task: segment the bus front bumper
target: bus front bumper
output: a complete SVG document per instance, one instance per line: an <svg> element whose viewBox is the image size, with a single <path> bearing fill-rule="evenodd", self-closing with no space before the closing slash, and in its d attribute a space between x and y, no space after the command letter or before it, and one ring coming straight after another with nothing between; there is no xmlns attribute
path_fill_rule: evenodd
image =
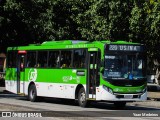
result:
<svg viewBox="0 0 160 120"><path fill-rule="evenodd" d="M97 94L96 96L97 100L108 101L131 101L129 102L138 101L146 101L147 99L147 91L146 91L143 93L128 94L116 93L110 93L110 92L105 90L105 89L102 88L102 91L98 94L100 95Z"/></svg>

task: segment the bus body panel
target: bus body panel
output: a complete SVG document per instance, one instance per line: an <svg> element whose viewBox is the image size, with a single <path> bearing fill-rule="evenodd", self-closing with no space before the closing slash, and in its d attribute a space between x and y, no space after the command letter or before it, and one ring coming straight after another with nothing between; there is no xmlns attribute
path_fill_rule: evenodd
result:
<svg viewBox="0 0 160 120"><path fill-rule="evenodd" d="M99 87L100 91L100 92L97 93L96 96L97 97L96 100L102 101L100 100L105 101L145 101L147 97L147 91L144 91L144 93L133 93L135 94L131 93L125 94L122 93L114 94L107 91L101 86ZM125 98L117 98L116 96L118 96L118 95L123 97ZM126 98L124 97L126 96L131 96L132 97L133 98ZM134 98L132 96L137 96ZM140 96L140 97L136 97L138 96Z"/></svg>
<svg viewBox="0 0 160 120"><path fill-rule="evenodd" d="M77 86L76 84L72 84L54 83L37 82L33 83L36 85L37 92L37 96L50 97L64 98L71 99L75 99L75 91ZM96 88L96 100L99 101L145 101L147 97L147 92L145 91L144 93L138 94L139 93L131 94L124 94L127 95L140 95L140 98L130 98L132 99L126 98L116 98L116 95L114 95L105 90L102 86ZM16 93L17 89L16 90L17 83L15 81L7 80L6 81L6 90L10 91L14 93ZM28 87L30 83L31 82L25 82L25 95L28 95ZM85 89L86 91L86 85L83 85L83 86ZM21 86L23 83L24 82L21 82ZM117 94L120 95L125 95L123 94Z"/></svg>
<svg viewBox="0 0 160 120"><path fill-rule="evenodd" d="M77 85L75 84L70 84L56 83L52 83L38 82L33 83L35 84L37 92L37 96L50 97L60 98L75 99L75 91L77 87ZM17 82L9 80L6 80L6 90L10 91L11 92L16 94L17 92ZM28 89L29 89L28 87L30 83L31 82L25 82L24 91L24 94L27 95L28 95ZM83 86L86 91L86 85L83 85ZM21 82L21 86L24 83L24 82Z"/></svg>
<svg viewBox="0 0 160 120"><path fill-rule="evenodd" d="M63 68L61 67L57 68L45 67L41 68L37 66L33 67L27 67L26 61L24 63L24 68L22 71L16 68L10 68L9 65L6 71L6 90L15 93L21 92L28 96L28 91L30 83L32 82L35 84L37 91L37 96L52 97L72 99L75 99L76 89L78 85L82 85L88 95L88 98L96 98L93 100L102 101L100 100L109 101L142 101L147 99L147 93L145 90L139 97L131 98L124 98L127 96L131 97L136 95L143 91L146 87L146 83L135 87L129 86L131 87L125 86L117 86L112 84L104 78L103 73L102 75L104 64L104 60L113 58L113 55L106 50L106 45L113 44L107 49L119 55L123 52L126 53L126 52L122 50L129 50L130 53L132 48L134 51L139 50L139 47L133 49L134 44L137 46L141 44L121 41L117 42L104 41L88 42L73 44L69 42L65 42L61 44L61 42L56 42L52 44L52 42L46 44L26 46L12 48L8 48L8 52L13 51L19 53L16 51L25 51L24 60L26 60L28 51L36 51L36 55L40 51L61 51L59 52L68 50L72 51L72 58L73 56L73 51L80 49L84 49L87 51L86 56L86 62L91 64L87 64L85 68L78 68L74 67L68 68ZM92 82L91 78L94 73L90 77L89 69L92 73L93 69L97 70L100 78L98 84L94 82L95 91L94 93L93 86L88 82ZM100 53L100 59L94 58L98 62L94 65L90 62L89 55L93 56L92 52L93 53L99 51ZM110 93L110 87L113 93L119 88L123 91L119 91L118 95L123 98L117 98L115 94ZM123 45L115 49L116 46L113 45L114 44ZM128 87L133 93L127 91ZM20 74L19 83L17 79ZM119 52L115 51L118 49L122 51ZM113 75L113 72L110 72L110 76ZM107 87L108 91L103 87L105 86ZM115 75L119 75L118 71L116 74ZM97 66L101 68L98 70ZM131 46L125 46L127 45L133 45ZM138 54L141 51L137 51ZM106 54L110 54L107 57ZM19 86L19 92L17 86ZM19 71L19 75L18 72L16 72ZM37 58L36 59L37 62Z"/></svg>

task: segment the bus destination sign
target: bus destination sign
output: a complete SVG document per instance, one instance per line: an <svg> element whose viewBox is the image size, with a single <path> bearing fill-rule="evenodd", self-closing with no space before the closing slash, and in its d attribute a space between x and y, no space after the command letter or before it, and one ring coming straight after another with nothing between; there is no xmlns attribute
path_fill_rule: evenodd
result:
<svg viewBox="0 0 160 120"><path fill-rule="evenodd" d="M133 45L109 45L109 50L112 51L141 51L141 46Z"/></svg>

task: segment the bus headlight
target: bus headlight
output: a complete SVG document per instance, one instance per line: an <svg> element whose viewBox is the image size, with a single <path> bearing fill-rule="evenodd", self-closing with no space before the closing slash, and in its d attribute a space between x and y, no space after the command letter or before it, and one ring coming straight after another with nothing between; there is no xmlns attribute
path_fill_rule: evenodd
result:
<svg viewBox="0 0 160 120"><path fill-rule="evenodd" d="M145 93L147 90L147 88L144 88L142 91L142 93Z"/></svg>
<svg viewBox="0 0 160 120"><path fill-rule="evenodd" d="M103 84L103 88L108 92L112 94L113 94L113 93L112 89L104 85Z"/></svg>

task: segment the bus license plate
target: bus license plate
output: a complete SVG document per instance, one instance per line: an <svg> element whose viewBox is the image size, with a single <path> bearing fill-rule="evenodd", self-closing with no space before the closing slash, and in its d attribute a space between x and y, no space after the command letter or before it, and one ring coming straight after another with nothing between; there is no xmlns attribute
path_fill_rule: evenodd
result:
<svg viewBox="0 0 160 120"><path fill-rule="evenodd" d="M124 95L124 98L128 99L132 99L133 97L133 95Z"/></svg>

